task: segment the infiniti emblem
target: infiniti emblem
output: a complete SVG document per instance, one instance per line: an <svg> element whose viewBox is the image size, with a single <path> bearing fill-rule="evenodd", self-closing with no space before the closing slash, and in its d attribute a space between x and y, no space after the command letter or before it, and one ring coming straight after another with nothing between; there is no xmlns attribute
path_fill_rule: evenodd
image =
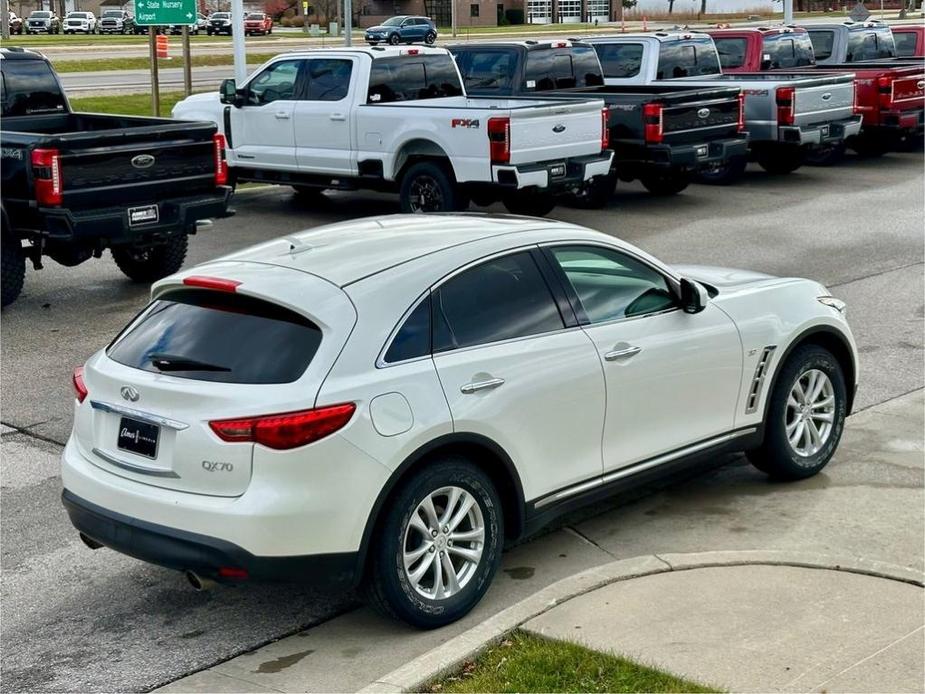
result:
<svg viewBox="0 0 925 694"><path fill-rule="evenodd" d="M702 108L697 111L697 116L702 119L706 119L710 114L711 112L709 108Z"/></svg>
<svg viewBox="0 0 925 694"><path fill-rule="evenodd" d="M149 154L139 154L132 158L131 161L132 166L137 169L147 169L154 165L155 161L155 157Z"/></svg>
<svg viewBox="0 0 925 694"><path fill-rule="evenodd" d="M561 124L558 124L552 128L553 132L557 133L561 133L565 131L566 130L566 126Z"/></svg>
<svg viewBox="0 0 925 694"><path fill-rule="evenodd" d="M140 396L138 391L134 387L126 385L121 387L120 392L123 399L133 402L137 402Z"/></svg>

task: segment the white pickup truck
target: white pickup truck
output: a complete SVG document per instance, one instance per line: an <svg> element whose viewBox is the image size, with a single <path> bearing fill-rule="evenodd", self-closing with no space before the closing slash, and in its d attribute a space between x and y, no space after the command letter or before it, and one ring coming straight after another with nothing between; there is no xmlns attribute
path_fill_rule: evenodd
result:
<svg viewBox="0 0 925 694"><path fill-rule="evenodd" d="M455 61L446 49L414 46L320 49L281 54L260 67L242 86L226 79L219 93L196 94L178 103L173 110L174 118L214 121L226 137L228 162L233 180L288 184L304 195L317 195L326 189L399 191L403 212L465 210L471 199L483 206L501 200L512 213L544 215L555 206L557 195L573 193L610 170L612 153L609 149L606 113L602 99L568 100L466 96Z"/></svg>

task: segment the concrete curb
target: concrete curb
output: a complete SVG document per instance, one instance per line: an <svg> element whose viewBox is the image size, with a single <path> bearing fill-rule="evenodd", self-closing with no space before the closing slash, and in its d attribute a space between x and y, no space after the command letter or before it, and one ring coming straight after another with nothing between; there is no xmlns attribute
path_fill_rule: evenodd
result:
<svg viewBox="0 0 925 694"><path fill-rule="evenodd" d="M518 603L490 617L483 622L402 666L361 690L361 694L379 694L420 691L427 683L455 670L501 639L505 634L522 624L571 599L612 583L672 571L682 571L703 568L751 565L790 566L795 567L848 572L911 584L921 587L925 586L925 573L916 569L863 558L825 555L793 551L750 550L647 555L616 561L584 571L550 585Z"/></svg>

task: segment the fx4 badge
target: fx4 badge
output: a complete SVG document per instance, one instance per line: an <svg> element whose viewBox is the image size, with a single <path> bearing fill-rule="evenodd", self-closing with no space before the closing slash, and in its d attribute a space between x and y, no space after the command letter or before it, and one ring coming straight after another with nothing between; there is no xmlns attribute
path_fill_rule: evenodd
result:
<svg viewBox="0 0 925 694"><path fill-rule="evenodd" d="M229 472L233 471L234 467L232 463L203 460L201 464L206 471L213 472Z"/></svg>
<svg viewBox="0 0 925 694"><path fill-rule="evenodd" d="M480 121L477 119L451 119L451 128L472 128L476 129L480 128Z"/></svg>

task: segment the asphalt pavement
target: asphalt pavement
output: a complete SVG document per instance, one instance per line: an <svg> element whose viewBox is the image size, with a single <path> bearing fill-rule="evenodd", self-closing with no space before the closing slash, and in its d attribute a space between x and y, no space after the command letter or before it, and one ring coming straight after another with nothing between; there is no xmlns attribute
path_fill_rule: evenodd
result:
<svg viewBox="0 0 925 694"><path fill-rule="evenodd" d="M322 595L301 587L247 586L201 594L192 592L180 575L101 550L93 553L78 542L61 507L56 459L69 432L72 406L70 371L103 345L146 303L147 288L126 281L107 255L72 269L50 262L42 272L28 272L23 296L2 314L0 419L4 423L0 529L2 545L2 678L6 691L144 691L354 608L352 595ZM856 405L860 410L923 387L923 323L925 316L922 155L897 153L878 160L850 160L835 168L805 168L787 177L772 177L752 166L741 185L730 188L693 186L675 198L655 199L636 184L621 184L610 206L603 210L556 209L549 217L576 222L617 235L668 261L744 267L780 275L798 275L818 279L845 301L861 352L861 385ZM238 214L191 239L189 262L196 263L281 234L353 217L397 212L393 195L331 193L322 205L302 205L286 187L243 191L234 201ZM507 557L511 593L492 591L495 606L560 577L597 553L593 542L559 531L551 535L571 548L563 553L577 558L554 570L518 562L516 552L553 551L556 545L526 544ZM645 553L666 509L690 492L687 487L672 487L640 519L652 524L653 535L620 533L624 516L600 516L583 524L611 557ZM738 500L735 482L747 468L735 465L713 475L678 522L726 520L721 505L761 503L755 526L778 507L772 496ZM865 482L851 508L865 507L863 520L842 507L840 520L877 528L889 524L890 495ZM911 565L921 564L921 522L904 525L902 545ZM910 421L908 426L921 438L921 422Z"/></svg>

